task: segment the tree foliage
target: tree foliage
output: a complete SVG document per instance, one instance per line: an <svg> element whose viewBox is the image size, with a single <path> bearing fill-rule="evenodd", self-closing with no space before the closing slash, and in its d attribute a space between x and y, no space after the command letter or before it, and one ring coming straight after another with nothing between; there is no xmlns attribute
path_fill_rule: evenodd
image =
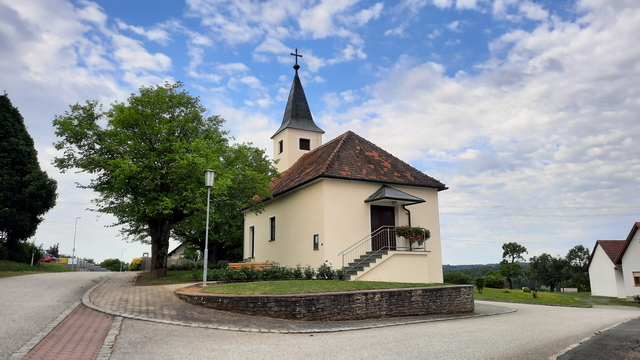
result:
<svg viewBox="0 0 640 360"><path fill-rule="evenodd" d="M517 261L524 261L523 253L527 253L527 248L514 242L504 243L502 247L503 251L503 260L501 261L499 273L507 279L509 289L513 289L513 279L523 275L522 266Z"/></svg>
<svg viewBox="0 0 640 360"><path fill-rule="evenodd" d="M7 95L0 95L0 245L4 249L0 254L7 252L10 260L18 260L11 255L22 256L19 252L25 250L19 244L34 235L46 212L55 206L57 185L56 181L48 176L40 167L33 139L28 132L23 118L17 108L12 105ZM31 252L27 254L30 261Z"/></svg>
<svg viewBox="0 0 640 360"><path fill-rule="evenodd" d="M565 258L567 267L566 270L567 282L562 284L568 287L577 287L581 291L586 291L590 289L590 283L588 270L590 255L590 250L582 245L578 245L569 250Z"/></svg>
<svg viewBox="0 0 640 360"><path fill-rule="evenodd" d="M555 288L565 277L565 270L567 266L567 260L561 257L554 257L546 253L544 253L539 256L535 256L530 259L529 272L529 277L531 280L538 281L549 286L551 292L553 292Z"/></svg>
<svg viewBox="0 0 640 360"><path fill-rule="evenodd" d="M112 259L107 259L103 261L99 264L99 266L105 269L112 271L121 271L121 270L125 271L127 270L129 265L127 263L123 262L122 263L120 259L110 258Z"/></svg>
<svg viewBox="0 0 640 360"><path fill-rule="evenodd" d="M451 272L445 272L443 275L444 279L444 283L453 284L469 284L470 282L470 276L466 274L461 271L453 271Z"/></svg>
<svg viewBox="0 0 640 360"><path fill-rule="evenodd" d="M51 246L46 250L46 253L54 257L58 258L59 256L59 243L56 244Z"/></svg>
<svg viewBox="0 0 640 360"><path fill-rule="evenodd" d="M53 145L64 154L54 159L54 164L63 171L75 168L94 176L90 183L78 187L95 190L100 196L95 200L97 211L114 215L124 237L151 243L151 276L156 277L166 276L167 255L171 231L181 222L203 213L206 190L203 185L203 171L209 168L219 171L212 193L217 196L219 190L238 180L221 170L231 148L249 148L267 164L265 173L255 174L253 195L267 197L269 184L276 171L266 158L264 152L246 145L230 146L226 131L221 129L224 120L217 116L204 117L205 110L198 98L189 95L179 83L152 87L142 87L138 93L130 96L127 104L115 102L106 112L97 101L88 101L83 105L75 104L62 116L55 116L56 135L63 139ZM247 198L235 200L244 203L256 211L260 210L261 202ZM221 203L228 201L225 195L216 199ZM248 181L240 181L249 187Z"/></svg>

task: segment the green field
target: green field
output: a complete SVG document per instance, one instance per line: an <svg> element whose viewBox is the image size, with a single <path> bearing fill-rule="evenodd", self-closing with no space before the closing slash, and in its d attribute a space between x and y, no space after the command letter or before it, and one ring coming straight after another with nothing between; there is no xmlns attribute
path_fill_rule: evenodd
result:
<svg viewBox="0 0 640 360"><path fill-rule="evenodd" d="M33 267L29 264L21 263L5 260L0 260L0 277L23 275L38 273L59 272L63 272L71 271L73 270L62 264L50 263L35 263Z"/></svg>
<svg viewBox="0 0 640 360"><path fill-rule="evenodd" d="M501 289L484 288L482 295L478 293L477 288L474 292L474 297L479 300L502 301L537 304L567 306L580 306L603 305L640 306L640 305L632 302L620 299L596 296L592 296L589 292L572 293L548 292L538 292L538 298L534 298L532 293L525 293L521 290L511 290Z"/></svg>
<svg viewBox="0 0 640 360"><path fill-rule="evenodd" d="M405 283L366 281L315 280L288 280L284 281L263 281L244 283L234 283L211 286L204 288L205 292L221 294L250 294L273 295L315 293L328 292L383 289L403 288L433 286L438 286L443 284Z"/></svg>

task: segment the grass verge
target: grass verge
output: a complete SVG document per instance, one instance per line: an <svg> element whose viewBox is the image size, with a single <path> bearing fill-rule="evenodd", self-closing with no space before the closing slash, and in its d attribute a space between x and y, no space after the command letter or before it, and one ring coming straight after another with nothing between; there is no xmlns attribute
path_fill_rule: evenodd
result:
<svg viewBox="0 0 640 360"><path fill-rule="evenodd" d="M148 272L144 272L139 275L136 281L136 285L152 285L169 284L191 282L197 282L193 280L193 271L167 271L167 277L161 278L152 278Z"/></svg>
<svg viewBox="0 0 640 360"><path fill-rule="evenodd" d="M372 281L351 281L329 280L287 280L283 281L264 281L244 283L236 283L217 285L204 288L203 291L211 293L222 294L247 294L274 295L295 294L314 293L363 290L387 289L417 287L434 286L444 285L442 284L408 283L382 282Z"/></svg>
<svg viewBox="0 0 640 360"><path fill-rule="evenodd" d="M5 260L0 260L0 277L4 277L40 273L59 272L63 272L71 271L73 270L64 265L55 263L35 263L33 267L29 264L21 263Z"/></svg>
<svg viewBox="0 0 640 360"><path fill-rule="evenodd" d="M569 306L611 305L628 306L635 306L640 307L640 305L632 302L620 299L596 296L592 296L589 292L572 293L546 292L538 292L538 298L533 298L532 293L525 293L521 290L512 290L498 289L485 288L482 294L479 294L475 288L474 293L474 297L479 300L502 301L525 303L550 305Z"/></svg>

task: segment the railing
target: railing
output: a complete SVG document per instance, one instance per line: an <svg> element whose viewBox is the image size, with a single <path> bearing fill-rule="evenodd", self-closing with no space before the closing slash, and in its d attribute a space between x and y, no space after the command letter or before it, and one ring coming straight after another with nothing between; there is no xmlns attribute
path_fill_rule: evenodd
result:
<svg viewBox="0 0 640 360"><path fill-rule="evenodd" d="M342 257L342 267L345 273L352 269L369 262L366 258L361 257L366 254L373 256L385 251L426 251L426 241L422 240L422 245L413 244L406 239L397 236L395 232L395 226L381 226L381 227L341 252L337 255Z"/></svg>

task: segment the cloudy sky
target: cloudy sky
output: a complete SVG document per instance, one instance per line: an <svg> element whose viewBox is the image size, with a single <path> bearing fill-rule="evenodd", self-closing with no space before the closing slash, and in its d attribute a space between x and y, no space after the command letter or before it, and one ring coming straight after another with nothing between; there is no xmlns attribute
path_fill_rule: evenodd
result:
<svg viewBox="0 0 640 360"><path fill-rule="evenodd" d="M113 219L88 211L93 193L75 188L75 182L88 183L87 175L71 172L62 175L51 164L55 136L51 121L74 103L94 99L106 104L124 100L140 87L182 80L191 94L199 96L211 115L221 115L235 139L271 150L270 136L279 127L293 74L291 53L297 47L302 55L300 75L316 122L326 131L325 142L350 129L451 187L439 195L444 264L488 263L501 261L501 244L515 241L529 248L529 257L545 252L561 256L578 243L591 248L597 239L625 239L634 221L640 221L640 77L640 3L636 0L526 1L516 0L409 0L394 2L346 0L187 0L183 1L127 0L0 0L0 84L21 112L36 143L41 166L59 182L59 204L47 214L34 239L46 247L59 242L62 253L71 253L75 217L79 217L77 229L77 254L96 259L140 256L149 247L124 242L113 228L105 228Z"/></svg>

